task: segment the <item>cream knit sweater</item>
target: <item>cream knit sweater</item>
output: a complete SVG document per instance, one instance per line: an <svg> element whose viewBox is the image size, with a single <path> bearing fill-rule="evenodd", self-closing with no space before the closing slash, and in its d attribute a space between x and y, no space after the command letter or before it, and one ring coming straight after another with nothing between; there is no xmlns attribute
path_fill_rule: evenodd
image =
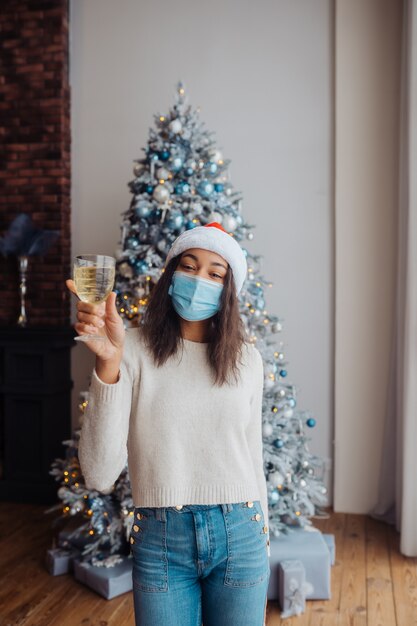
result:
<svg viewBox="0 0 417 626"><path fill-rule="evenodd" d="M240 381L219 387L213 384L213 377L206 356L207 344L183 339L183 347L158 369L142 340L140 327L127 330L119 380L113 385L101 381L93 369L88 405L83 418L79 444L79 460L87 488L109 493L127 462L134 505L138 507L162 507L184 504L212 504L260 500L266 524L269 556L269 525L266 482L263 467L262 423L263 363L260 353L252 344L244 343Z"/></svg>

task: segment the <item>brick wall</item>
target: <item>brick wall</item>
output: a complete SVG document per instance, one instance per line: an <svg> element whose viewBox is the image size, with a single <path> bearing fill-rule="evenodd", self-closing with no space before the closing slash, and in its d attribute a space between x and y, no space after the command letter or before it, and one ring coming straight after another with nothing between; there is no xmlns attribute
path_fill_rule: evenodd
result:
<svg viewBox="0 0 417 626"><path fill-rule="evenodd" d="M70 309L69 298L63 283L70 274L70 100L68 73L68 0L1 0L0 7L0 141L1 145L0 182L0 234L4 233L13 218L20 212L28 212L37 226L61 231L59 240L44 257L30 257L28 278L27 313L30 326L60 326L69 324ZM17 259L0 257L0 285L2 300L0 311L0 325L15 325L19 311Z"/></svg>

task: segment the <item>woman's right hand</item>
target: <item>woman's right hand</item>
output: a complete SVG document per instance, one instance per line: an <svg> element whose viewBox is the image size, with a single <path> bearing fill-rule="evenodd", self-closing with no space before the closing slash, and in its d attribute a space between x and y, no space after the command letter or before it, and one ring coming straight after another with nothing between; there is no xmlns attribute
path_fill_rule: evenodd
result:
<svg viewBox="0 0 417 626"><path fill-rule="evenodd" d="M116 304L116 294L111 292L105 302L96 305L79 300L77 303L77 322L74 326L79 335L86 334L97 334L106 338L103 340L94 340L83 342L97 357L102 363L107 362L120 363L122 357L125 338L125 331L122 319L117 311ZM67 288L76 295L78 295L76 289L74 281L69 279L66 283Z"/></svg>

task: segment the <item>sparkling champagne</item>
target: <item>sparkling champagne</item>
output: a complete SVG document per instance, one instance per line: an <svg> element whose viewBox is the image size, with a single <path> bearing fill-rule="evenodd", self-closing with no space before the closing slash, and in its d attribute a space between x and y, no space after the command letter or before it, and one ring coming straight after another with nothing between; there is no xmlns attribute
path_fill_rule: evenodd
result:
<svg viewBox="0 0 417 626"><path fill-rule="evenodd" d="M82 301L97 304L104 302L113 289L115 277L115 267L109 267L87 266L85 267L74 267L74 281L79 297Z"/></svg>
<svg viewBox="0 0 417 626"><path fill-rule="evenodd" d="M115 258L103 255L79 255L74 259L73 277L78 297L83 301L93 304L98 304L104 302L112 291L115 278ZM101 340L105 339L104 334L81 334L74 339L78 341Z"/></svg>

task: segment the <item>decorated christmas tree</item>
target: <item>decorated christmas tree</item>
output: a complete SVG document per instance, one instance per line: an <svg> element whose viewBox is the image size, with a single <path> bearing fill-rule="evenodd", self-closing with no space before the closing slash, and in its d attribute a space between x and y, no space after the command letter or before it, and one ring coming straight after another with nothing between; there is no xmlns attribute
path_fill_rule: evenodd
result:
<svg viewBox="0 0 417 626"><path fill-rule="evenodd" d="M297 409L296 388L289 383L283 342L278 339L283 327L278 317L266 309L267 290L274 284L261 276L261 255L255 255L245 248L244 240L252 241L254 225L248 224L242 214L242 194L233 188L228 171L229 163L217 146L212 133L206 130L198 112L188 104L184 86L179 83L174 104L169 112L155 115L155 127L151 128L144 156L135 160L134 177L128 184L132 196L129 208L123 214L120 241L115 254L117 259L116 287L119 311L127 327L139 325L153 287L160 277L170 245L182 231L215 221L221 224L242 246L248 262L248 275L239 296L239 305L249 341L256 345L263 358L264 368L263 424L264 468L268 491L270 536L288 532L293 526L304 527L312 524L310 517L324 514L320 507L328 503L323 482L323 461L309 452L307 430L315 426L315 420L308 412ZM79 466L77 452L78 430L72 440L67 442L67 458L54 461L52 472L61 484L58 494L63 504L63 517L78 517L80 522L76 530L86 557L103 558L110 554L125 553L134 508L130 492L127 466L109 494L86 491ZM88 401L86 396L80 408Z"/></svg>

